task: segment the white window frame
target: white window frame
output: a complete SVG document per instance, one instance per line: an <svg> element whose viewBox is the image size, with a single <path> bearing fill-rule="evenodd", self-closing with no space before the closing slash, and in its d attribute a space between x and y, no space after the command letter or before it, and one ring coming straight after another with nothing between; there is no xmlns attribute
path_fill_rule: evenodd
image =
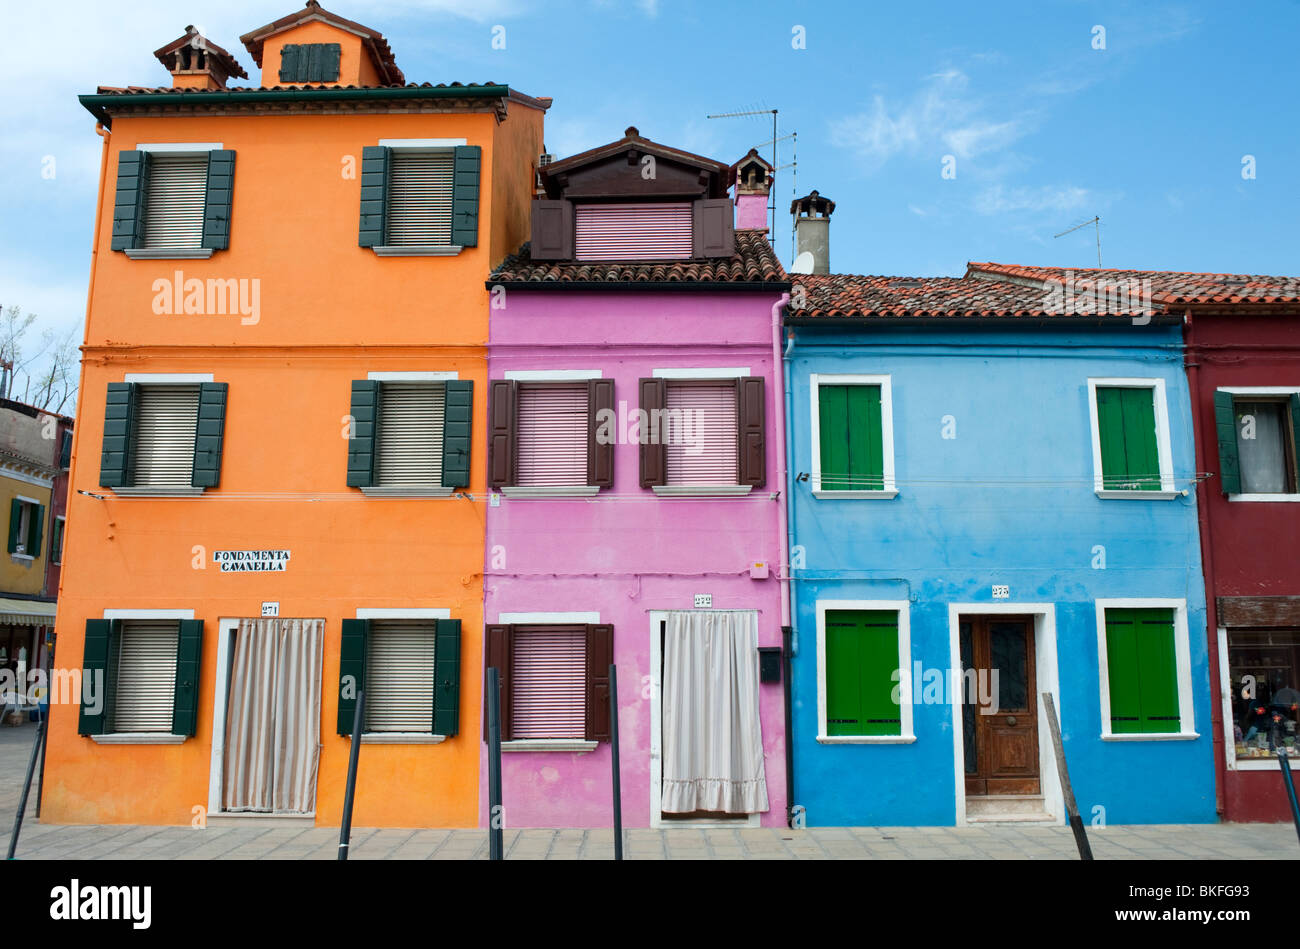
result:
<svg viewBox="0 0 1300 949"><path fill-rule="evenodd" d="M1294 394L1300 394L1300 387L1271 386L1253 387L1225 387L1218 387L1215 392L1224 392L1233 396L1234 405L1237 396L1288 397ZM1300 502L1300 493L1259 494L1255 493L1235 493L1226 495L1229 502L1274 502L1293 503ZM1297 486L1300 486L1300 470L1295 470ZM1292 459L1291 467L1296 468L1296 462ZM1293 425L1298 420L1292 420Z"/></svg>
<svg viewBox="0 0 1300 949"><path fill-rule="evenodd" d="M1106 741L1147 741L1194 740L1200 737L1195 727L1194 710L1194 697L1191 672L1187 600L1175 598L1115 598L1095 600L1099 667L1098 674L1101 721L1101 740ZM1179 732L1117 734L1111 732L1109 675L1105 617L1107 609L1173 608L1174 613L1174 637L1176 668L1176 684L1178 689L1180 728Z"/></svg>
<svg viewBox="0 0 1300 949"><path fill-rule="evenodd" d="M864 744L887 745L911 744L916 741L913 723L913 689L910 638L910 604L908 600L816 600L817 656L817 700L818 730L816 741L821 744ZM898 644L900 716L900 734L896 736L829 736L827 732L827 695L826 616L829 611L859 611L863 610L894 611L898 616Z"/></svg>
<svg viewBox="0 0 1300 949"><path fill-rule="evenodd" d="M536 611L532 612L498 612L497 625L574 625L581 624L592 625L601 623L599 611ZM583 739L560 738L556 739L526 739L504 740L500 743L502 752L550 752L583 753L594 751L600 742Z"/></svg>
<svg viewBox="0 0 1300 949"><path fill-rule="evenodd" d="M52 564L61 566L63 562L63 549L66 543L66 516L62 515L55 515L52 521L62 525L57 532L59 539L58 556L57 560L53 559L55 553L53 542L56 531L52 529L51 534L51 547L50 551Z"/></svg>
<svg viewBox="0 0 1300 949"><path fill-rule="evenodd" d="M159 486L132 486L109 487L116 496L150 498L193 497L200 496L206 491L206 487L184 486L163 487ZM145 385L154 384L195 384L215 382L214 373L125 373L123 382ZM130 447L134 449L134 442Z"/></svg>
<svg viewBox="0 0 1300 949"><path fill-rule="evenodd" d="M458 489L449 487L412 488L408 487L387 487L371 485L358 488L366 497L387 498L404 498L423 499L451 497ZM408 382L420 382L435 383L459 380L459 371L369 371L366 378L371 381ZM444 438L445 436L445 416L444 418Z"/></svg>
<svg viewBox="0 0 1300 949"><path fill-rule="evenodd" d="M10 554L11 559L18 560L35 561L35 556L27 551L27 539L30 534L31 520L35 515L34 508L38 510L42 506L40 501L23 495L15 495L14 499L21 503L19 518L18 545L21 549Z"/></svg>
<svg viewBox="0 0 1300 949"><path fill-rule="evenodd" d="M888 374L823 374L813 373L809 375L811 420L811 489L814 497L821 499L892 499L898 495L895 478L895 468L892 411L892 377ZM879 386L881 390L881 403L883 486L882 490L839 490L823 488L820 458L820 444L819 389L820 385L852 385Z"/></svg>
<svg viewBox="0 0 1300 949"><path fill-rule="evenodd" d="M87 736L97 744L120 745L148 745L181 744L191 736L157 732L118 732ZM195 611L191 609L114 609L103 609L102 620L195 620Z"/></svg>
<svg viewBox="0 0 1300 949"><path fill-rule="evenodd" d="M174 157L196 157L224 149L221 142L175 142L173 143L143 143L135 145L135 150L157 154L164 154ZM157 260L174 259L210 259L214 252L214 248L127 248L123 251L129 259Z"/></svg>
<svg viewBox="0 0 1300 949"><path fill-rule="evenodd" d="M650 488L657 496L668 498L742 497L751 493L753 485L655 485ZM652 378L671 380L715 380L723 381L751 377L751 367L685 368L662 368L652 369Z"/></svg>
<svg viewBox="0 0 1300 949"><path fill-rule="evenodd" d="M355 619L382 620L392 620L417 619L434 621L451 619L451 612L449 608L434 608L357 608L355 614ZM361 744L399 744L406 745L429 744L439 744L447 740L447 736L422 732L369 732L362 730Z"/></svg>
<svg viewBox="0 0 1300 949"><path fill-rule="evenodd" d="M1188 493L1175 488L1165 381L1162 377L1088 377L1088 401L1094 473L1094 490L1097 496L1104 499L1165 500L1177 498ZM1152 390L1161 485L1161 490L1104 489L1104 484L1097 403L1097 391L1098 387L1106 387L1148 389Z"/></svg>
<svg viewBox="0 0 1300 949"><path fill-rule="evenodd" d="M1220 696L1224 737L1224 749L1226 768L1231 771L1279 771L1278 758L1256 758L1238 759L1236 755L1234 728L1236 717L1233 701L1236 687L1232 680L1229 664L1228 628L1220 625L1217 629L1217 642L1220 676ZM1287 755L1292 771L1300 771L1300 756Z"/></svg>
<svg viewBox="0 0 1300 949"><path fill-rule="evenodd" d="M537 486L504 486L499 489L507 498L518 499L594 497L601 491L600 486L581 484L569 485ZM599 369L549 369L545 370L506 370L503 375L503 379L520 382L566 382L583 381L603 378L603 371Z"/></svg>
<svg viewBox="0 0 1300 949"><path fill-rule="evenodd" d="M376 143L395 152L419 153L424 152L447 152L468 144L467 138L424 138L422 139L381 139ZM465 248L461 245L430 245L375 245L371 249L377 257L429 256L454 256L460 254ZM386 184L385 204L389 199Z"/></svg>

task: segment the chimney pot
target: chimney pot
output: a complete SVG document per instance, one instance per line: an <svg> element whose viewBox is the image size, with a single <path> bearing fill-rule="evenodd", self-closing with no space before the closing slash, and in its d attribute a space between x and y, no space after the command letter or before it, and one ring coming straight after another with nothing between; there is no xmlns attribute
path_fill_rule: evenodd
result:
<svg viewBox="0 0 1300 949"><path fill-rule="evenodd" d="M791 213L794 217L796 256L792 271L802 273L829 274L829 226L835 203L814 190L805 196L791 202Z"/></svg>

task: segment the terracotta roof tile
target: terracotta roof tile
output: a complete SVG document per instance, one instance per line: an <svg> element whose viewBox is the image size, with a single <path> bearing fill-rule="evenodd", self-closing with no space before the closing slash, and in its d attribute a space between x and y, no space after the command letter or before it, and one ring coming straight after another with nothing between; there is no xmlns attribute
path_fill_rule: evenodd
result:
<svg viewBox="0 0 1300 949"><path fill-rule="evenodd" d="M1170 305L1187 304L1223 304L1292 303L1300 301L1300 277L1258 275L1105 269L1088 268L1070 270L1065 268L970 262L967 271L1042 282L1071 279L1076 287L1136 280L1150 280L1154 302Z"/></svg>
<svg viewBox="0 0 1300 949"><path fill-rule="evenodd" d="M840 274L820 275L795 274L790 277L792 284L791 316L797 318L824 317L933 317L940 318L996 316L1001 317L1032 317L1046 315L1046 295L1040 288L973 278L932 277L918 278ZM795 305L803 298L803 306Z"/></svg>

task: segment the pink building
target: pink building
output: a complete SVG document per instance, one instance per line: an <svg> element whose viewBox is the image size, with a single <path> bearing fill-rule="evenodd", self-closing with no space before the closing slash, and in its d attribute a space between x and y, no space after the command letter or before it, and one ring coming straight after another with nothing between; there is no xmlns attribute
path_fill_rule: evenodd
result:
<svg viewBox="0 0 1300 949"><path fill-rule="evenodd" d="M771 167L751 153L735 167L651 142L632 128L618 141L543 167L530 242L491 275L489 504L486 510L485 665L502 670L503 796L506 827L610 827L612 814L608 664L616 663L624 825L641 828L682 821L780 827L788 821L781 644L789 619L784 577L783 419L778 320L790 284L763 227ZM481 816L487 822L487 744L483 744Z"/></svg>

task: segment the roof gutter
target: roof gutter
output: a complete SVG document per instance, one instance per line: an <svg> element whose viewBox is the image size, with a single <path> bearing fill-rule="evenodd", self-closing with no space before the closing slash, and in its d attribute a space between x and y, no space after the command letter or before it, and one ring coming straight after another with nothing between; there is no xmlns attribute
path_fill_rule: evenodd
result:
<svg viewBox="0 0 1300 949"><path fill-rule="evenodd" d="M1182 325L1182 316L1175 314L1155 314L1140 324L1134 324L1132 318L1124 317L1100 321L1094 317L1055 317L978 315L955 317L896 316L891 314L878 315L786 317L785 324L791 326L828 327L851 326L857 328L869 326L959 326L1005 325L1046 327L1059 326L1080 327L1084 326L1107 327L1120 327L1133 325Z"/></svg>
<svg viewBox="0 0 1300 949"><path fill-rule="evenodd" d="M496 281L489 279L484 283L488 291L500 287L510 290L527 291L610 291L617 292L640 291L682 291L691 292L706 291L729 292L743 291L788 292L791 288L790 282L738 281L693 281L687 280L665 281L557 281Z"/></svg>

